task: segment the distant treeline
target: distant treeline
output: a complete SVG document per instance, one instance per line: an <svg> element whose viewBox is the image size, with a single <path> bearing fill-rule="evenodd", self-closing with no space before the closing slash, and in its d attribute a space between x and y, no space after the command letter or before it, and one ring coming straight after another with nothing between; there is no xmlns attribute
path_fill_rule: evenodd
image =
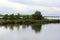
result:
<svg viewBox="0 0 60 40"><path fill-rule="evenodd" d="M22 15L19 13L16 14L18 15L10 14L11 15L6 14L2 16L2 19L8 20L9 18L9 20L20 19L34 19L39 20L43 19L43 17L40 11L36 11L34 14L30 15Z"/></svg>
<svg viewBox="0 0 60 40"><path fill-rule="evenodd" d="M0 25L11 24L40 24L53 23L60 23L60 20L51 19L47 19L43 17L40 11L36 11L34 14L30 15L22 15L19 13L15 15L13 14L8 15L8 14L3 15L1 19L0 17Z"/></svg>

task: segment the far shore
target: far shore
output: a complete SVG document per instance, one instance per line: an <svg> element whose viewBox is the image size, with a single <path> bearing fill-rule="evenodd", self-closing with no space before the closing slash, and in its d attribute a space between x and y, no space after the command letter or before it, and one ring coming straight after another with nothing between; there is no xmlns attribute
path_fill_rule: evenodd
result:
<svg viewBox="0 0 60 40"><path fill-rule="evenodd" d="M24 20L24 19L12 20L8 20L0 19L0 25L11 24L42 24L53 23L60 23L60 20L55 19L57 20L53 19L55 20L51 19L37 20L27 19Z"/></svg>
<svg viewBox="0 0 60 40"><path fill-rule="evenodd" d="M18 13L17 15L11 14L10 15L6 14L2 16L1 14L2 18L0 18L0 25L11 24L40 24L53 23L60 23L60 20L58 19L50 19L44 18L44 15L43 17L40 11L36 11L34 14L30 15L22 15Z"/></svg>

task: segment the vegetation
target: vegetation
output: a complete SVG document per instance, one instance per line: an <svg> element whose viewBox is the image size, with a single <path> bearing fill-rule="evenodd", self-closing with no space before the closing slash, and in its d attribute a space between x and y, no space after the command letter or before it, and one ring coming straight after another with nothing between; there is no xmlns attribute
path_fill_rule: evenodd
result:
<svg viewBox="0 0 60 40"><path fill-rule="evenodd" d="M39 20L43 19L42 14L41 16L41 12L37 11L36 10L35 14L32 15L32 19L36 19Z"/></svg>
<svg viewBox="0 0 60 40"><path fill-rule="evenodd" d="M19 12L16 16L15 14L15 19L20 19L20 15Z"/></svg>
<svg viewBox="0 0 60 40"><path fill-rule="evenodd" d="M37 11L33 14L31 15L20 15L19 13L16 15L12 14L8 15L9 14L4 15L3 18L4 19L9 20L7 19L13 20L22 18L20 19L32 19L39 20L43 19L41 12Z"/></svg>
<svg viewBox="0 0 60 40"><path fill-rule="evenodd" d="M19 13L16 15L12 14L8 15L8 14L3 15L3 18L0 18L0 24L17 24L15 23L20 24L40 24L44 23L42 24L49 23L60 23L60 20L55 20L45 19L42 15L40 11L36 11L34 14L30 15L20 15Z"/></svg>
<svg viewBox="0 0 60 40"><path fill-rule="evenodd" d="M7 14L3 16L3 19L7 20L8 18L8 14Z"/></svg>

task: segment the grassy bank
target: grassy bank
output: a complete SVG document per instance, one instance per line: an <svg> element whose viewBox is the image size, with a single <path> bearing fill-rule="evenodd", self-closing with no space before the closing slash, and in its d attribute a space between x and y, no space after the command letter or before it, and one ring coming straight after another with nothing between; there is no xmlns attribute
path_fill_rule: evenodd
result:
<svg viewBox="0 0 60 40"><path fill-rule="evenodd" d="M52 19L46 19L42 16L41 12L37 11L33 14L31 15L21 15L18 13L17 15L11 14L10 15L6 14L1 17L3 18L0 18L0 24L40 24L53 23L60 23L60 20Z"/></svg>
<svg viewBox="0 0 60 40"><path fill-rule="evenodd" d="M17 19L12 20L8 20L0 19L0 24L41 24L52 23L60 23L60 20L46 19L39 20L29 19L21 19L15 20Z"/></svg>

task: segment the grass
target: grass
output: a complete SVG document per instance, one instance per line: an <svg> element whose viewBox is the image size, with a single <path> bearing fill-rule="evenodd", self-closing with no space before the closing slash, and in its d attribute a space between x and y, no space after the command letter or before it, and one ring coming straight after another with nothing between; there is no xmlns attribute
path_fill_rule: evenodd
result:
<svg viewBox="0 0 60 40"><path fill-rule="evenodd" d="M60 20L50 19L44 19L40 20L30 19L17 19L11 20L7 19L9 20L1 19L0 20L0 24L41 24L52 23L60 23Z"/></svg>

